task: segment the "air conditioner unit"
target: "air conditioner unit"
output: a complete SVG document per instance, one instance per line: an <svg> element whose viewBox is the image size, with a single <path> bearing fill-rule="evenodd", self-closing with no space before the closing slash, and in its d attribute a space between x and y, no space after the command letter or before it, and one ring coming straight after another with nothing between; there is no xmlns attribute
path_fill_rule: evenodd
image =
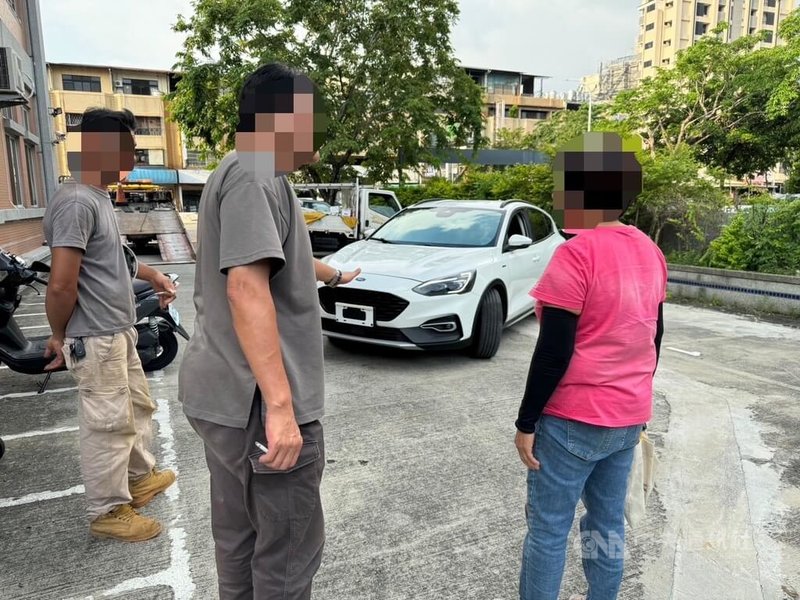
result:
<svg viewBox="0 0 800 600"><path fill-rule="evenodd" d="M11 92L24 94L24 78L21 58L9 47L0 47L0 92Z"/></svg>
<svg viewBox="0 0 800 600"><path fill-rule="evenodd" d="M123 80L121 79L116 79L114 83L115 88L120 89L122 89L124 86Z"/></svg>

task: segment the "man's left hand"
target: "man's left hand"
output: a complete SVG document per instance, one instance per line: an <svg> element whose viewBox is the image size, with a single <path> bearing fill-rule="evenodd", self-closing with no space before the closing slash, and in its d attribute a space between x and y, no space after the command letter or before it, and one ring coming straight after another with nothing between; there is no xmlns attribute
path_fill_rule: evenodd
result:
<svg viewBox="0 0 800 600"><path fill-rule="evenodd" d="M345 272L342 273L342 277L339 285L344 285L349 283L353 281L357 277L361 274L362 270L358 267L355 271Z"/></svg>
<svg viewBox="0 0 800 600"><path fill-rule="evenodd" d="M515 439L515 445L519 454L520 458L527 468L533 470L540 470L540 463L534 456L533 452L535 443L535 434L527 434L518 430Z"/></svg>
<svg viewBox="0 0 800 600"><path fill-rule="evenodd" d="M165 308L176 299L177 294L177 290L176 286L166 274L158 273L151 282L151 284L155 292L159 294L161 308Z"/></svg>

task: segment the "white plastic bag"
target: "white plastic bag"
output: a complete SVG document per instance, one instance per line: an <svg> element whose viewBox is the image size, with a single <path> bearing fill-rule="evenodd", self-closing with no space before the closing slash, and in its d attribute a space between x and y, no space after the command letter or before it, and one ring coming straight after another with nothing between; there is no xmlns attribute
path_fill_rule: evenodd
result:
<svg viewBox="0 0 800 600"><path fill-rule="evenodd" d="M639 442L634 449L633 463L629 476L624 511L625 519L632 528L640 526L645 518L647 500L654 487L655 465L656 460L654 444L643 430Z"/></svg>

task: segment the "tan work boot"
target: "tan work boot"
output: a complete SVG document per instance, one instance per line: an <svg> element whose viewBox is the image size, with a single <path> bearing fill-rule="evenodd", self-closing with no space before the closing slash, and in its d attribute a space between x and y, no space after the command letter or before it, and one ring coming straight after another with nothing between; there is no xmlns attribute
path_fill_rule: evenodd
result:
<svg viewBox="0 0 800 600"><path fill-rule="evenodd" d="M91 522L90 529L91 534L100 538L108 538L128 542L137 542L152 539L161 533L162 527L159 522L151 518L139 515L128 503L117 507L108 513Z"/></svg>
<svg viewBox="0 0 800 600"><path fill-rule="evenodd" d="M176 480L176 476L174 472L170 470L166 470L160 471L154 468L149 474L135 480L129 480L129 490L132 497L130 504L133 508L141 508L147 504L158 494L164 491L172 485Z"/></svg>

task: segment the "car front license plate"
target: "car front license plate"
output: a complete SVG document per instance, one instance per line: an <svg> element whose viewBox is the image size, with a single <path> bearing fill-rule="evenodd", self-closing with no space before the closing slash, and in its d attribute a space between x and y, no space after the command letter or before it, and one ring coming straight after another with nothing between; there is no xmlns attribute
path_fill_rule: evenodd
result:
<svg viewBox="0 0 800 600"><path fill-rule="evenodd" d="M374 327L374 308L368 306L344 304L345 303L336 303L336 321L341 323L355 325L370 327Z"/></svg>
<svg viewBox="0 0 800 600"><path fill-rule="evenodd" d="M180 325L180 316L177 310L170 304L168 307L168 311L170 315L173 319L176 325L176 326Z"/></svg>

